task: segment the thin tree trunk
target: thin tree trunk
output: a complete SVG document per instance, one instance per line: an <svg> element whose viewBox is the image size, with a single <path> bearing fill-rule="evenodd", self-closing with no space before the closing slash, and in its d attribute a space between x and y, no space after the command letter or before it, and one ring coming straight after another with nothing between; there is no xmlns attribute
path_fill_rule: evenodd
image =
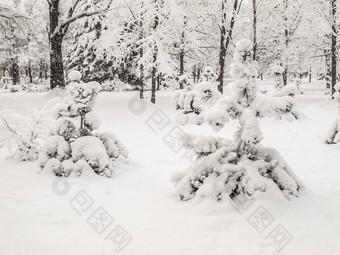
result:
<svg viewBox="0 0 340 255"><path fill-rule="evenodd" d="M256 0L252 0L253 10L253 60L256 61L257 55L257 11Z"/></svg>
<svg viewBox="0 0 340 255"><path fill-rule="evenodd" d="M225 65L225 61L226 53L228 49L236 20L236 16L238 12L238 8L240 8L238 5L238 0L234 0L233 11L230 23L229 29L227 35L226 32L225 28L226 12L226 0L222 0L222 9L223 13L222 18L221 35L220 46L220 54L219 59L220 71L218 79L219 85L218 84L218 89L222 94L223 92L223 81Z"/></svg>
<svg viewBox="0 0 340 255"><path fill-rule="evenodd" d="M197 75L196 70L196 66L195 64L193 74L194 84L196 84L196 77Z"/></svg>
<svg viewBox="0 0 340 255"><path fill-rule="evenodd" d="M155 104L156 102L156 84L157 76L156 78L157 72L156 64L157 60L157 55L158 49L156 43L154 46L153 59L152 76L152 85L151 98L151 102ZM154 21L154 32L157 29L159 20L158 13L158 7L156 7L156 15ZM155 4L157 5L157 0L155 0Z"/></svg>
<svg viewBox="0 0 340 255"><path fill-rule="evenodd" d="M143 99L144 97L144 67L141 63L140 68L140 98ZM140 51L140 58L144 57L143 56L143 49L141 46Z"/></svg>
<svg viewBox="0 0 340 255"><path fill-rule="evenodd" d="M332 27L331 46L331 90L330 92L332 96L335 92L335 88L337 76L337 49L336 45L337 39L337 26L336 22L337 8L337 4L336 0L331 0L332 20Z"/></svg>
<svg viewBox="0 0 340 255"><path fill-rule="evenodd" d="M39 78L41 82L43 78L43 73L44 65L42 60L41 58L39 65Z"/></svg>
<svg viewBox="0 0 340 255"><path fill-rule="evenodd" d="M331 58L329 50L325 50L324 53L325 51L326 68L326 74L325 78L326 82L326 89L330 90L331 86L331 75L332 77L331 71L332 73L331 66Z"/></svg>
<svg viewBox="0 0 340 255"><path fill-rule="evenodd" d="M19 66L18 65L16 60L13 60L11 70L11 75L13 80L11 81L13 81L13 85L19 84L20 82Z"/></svg>
<svg viewBox="0 0 340 255"><path fill-rule="evenodd" d="M32 71L31 66L31 60L29 60L28 63L28 74L30 83L33 83Z"/></svg>
<svg viewBox="0 0 340 255"><path fill-rule="evenodd" d="M224 71L225 65L226 51L227 51L225 43L226 39L226 17L227 19L226 12L226 8L227 0L222 0L222 5L221 7L222 13L221 28L220 33L221 31L220 40L220 44L219 61L219 65L220 69L218 78L219 86L218 84L218 89L222 94L223 92L223 85Z"/></svg>
<svg viewBox="0 0 340 255"><path fill-rule="evenodd" d="M200 80L201 74L201 69L199 68L197 68L197 82L201 81Z"/></svg>
<svg viewBox="0 0 340 255"><path fill-rule="evenodd" d="M286 49L288 49L289 39L288 21L287 14L288 4L288 0L283 0L284 2L284 8L285 12L284 16L285 26L285 43ZM285 68L285 70L283 74L283 80L284 86L287 85L288 81L288 66L286 63Z"/></svg>
<svg viewBox="0 0 340 255"><path fill-rule="evenodd" d="M185 30L187 23L187 18L185 15L184 20L183 29L181 35L180 51L179 55L180 67L179 72L180 70L180 75L181 77L184 73L184 66L185 48ZM180 83L180 89L183 89L183 82L181 78Z"/></svg>

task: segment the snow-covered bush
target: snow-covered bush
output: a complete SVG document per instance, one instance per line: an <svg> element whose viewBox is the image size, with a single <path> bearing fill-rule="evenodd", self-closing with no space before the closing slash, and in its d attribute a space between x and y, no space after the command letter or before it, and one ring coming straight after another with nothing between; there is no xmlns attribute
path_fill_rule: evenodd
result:
<svg viewBox="0 0 340 255"><path fill-rule="evenodd" d="M46 137L49 131L51 124L51 120L49 119L49 115L54 108L55 104L60 99L54 98L47 103L42 109L34 109L30 112L30 116L19 114L13 110L3 109L0 113L0 137L6 141L8 150L10 154L9 158L21 161L33 160L38 158L39 152L41 148L41 143Z"/></svg>
<svg viewBox="0 0 340 255"><path fill-rule="evenodd" d="M205 119L217 132L231 119L239 120L240 126L234 136L234 141L229 141L222 138L205 137L191 138L186 140L184 145L196 152L197 160L187 170L174 178L177 194L184 200L195 198L209 197L219 200L223 199L247 198L254 196L258 192L270 192L281 191L285 197L297 196L302 185L285 161L276 150L262 147L260 143L263 137L256 117L257 113L254 109L258 99L257 85L256 83L257 71L251 57L252 42L248 40L241 40L236 45L236 50L230 72L235 81L233 85L233 93L219 100L206 115ZM273 102L267 102L268 105L273 104L269 113L264 110L263 114L270 114L275 110L279 115L282 108L289 107L290 102L284 103L280 106L281 110L277 110L277 105ZM272 98L276 100L281 98Z"/></svg>
<svg viewBox="0 0 340 255"><path fill-rule="evenodd" d="M340 117L338 117L338 119L334 122L329 131L325 140L327 144L335 144L340 143ZM334 96L337 100L339 104L339 109L338 111L340 115L340 84L339 82L335 85L335 89L336 91L334 95Z"/></svg>
<svg viewBox="0 0 340 255"><path fill-rule="evenodd" d="M101 91L114 92L118 92L124 90L125 90L131 86L127 84L120 80L118 76L116 75L112 80L108 80L104 81L101 85Z"/></svg>
<svg viewBox="0 0 340 255"><path fill-rule="evenodd" d="M91 170L101 176L111 177L113 172L113 161L120 157L126 158L129 155L126 149L115 136L109 133L95 133L94 130L98 129L100 125L100 121L93 111L94 104L101 87L99 83L93 82L84 83L79 81L80 74L76 74L73 70L73 74L68 77L71 81L67 88L69 96L62 101L57 107L55 114L56 120L50 132L50 137L46 140L40 155L40 167L46 171L52 171L58 176L69 176L72 172L80 175L85 171Z"/></svg>
<svg viewBox="0 0 340 255"><path fill-rule="evenodd" d="M20 92L22 91L22 87L19 85L14 85L10 84L12 85L7 85L5 88L5 92L9 93L13 93Z"/></svg>
<svg viewBox="0 0 340 255"><path fill-rule="evenodd" d="M194 87L193 91L182 90L176 93L172 99L173 104L175 105L176 109L180 111L177 117L177 122L181 125L191 124L195 124L199 125L203 123L204 117L204 113L222 97L222 95L217 89L216 85L209 82L201 82Z"/></svg>
<svg viewBox="0 0 340 255"><path fill-rule="evenodd" d="M181 75L177 77L178 81L178 83L183 85L183 89L187 90L188 91L192 89L193 85L193 84L189 78L187 74L182 74L184 75ZM168 87L166 82L165 85L167 87Z"/></svg>
<svg viewBox="0 0 340 255"><path fill-rule="evenodd" d="M275 88L279 90L279 89L283 88L284 85L283 80L283 75L284 71L285 71L283 67L279 65L276 65L272 67L272 71L275 77Z"/></svg>
<svg viewBox="0 0 340 255"><path fill-rule="evenodd" d="M210 81L212 82L216 80L216 76L215 72L214 72L212 67L208 66L206 66L203 74L204 78L204 81Z"/></svg>

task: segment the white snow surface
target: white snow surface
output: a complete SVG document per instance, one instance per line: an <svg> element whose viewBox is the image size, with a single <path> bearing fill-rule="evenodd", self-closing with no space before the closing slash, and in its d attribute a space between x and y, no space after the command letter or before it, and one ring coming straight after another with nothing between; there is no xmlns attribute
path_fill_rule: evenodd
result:
<svg viewBox="0 0 340 255"><path fill-rule="evenodd" d="M279 193L259 193L254 204L242 213L238 212L231 203L206 200L202 202L192 201L182 202L175 193L175 189L169 179L174 173L185 168L191 164L185 156L184 149L176 153L164 143L164 138L176 125L176 111L170 103L170 99L174 92L157 92L157 105L147 103L145 109L140 107L136 92L108 93L100 93L94 108L102 122L99 132L113 132L129 149L129 164L114 162L115 166L112 179L93 174L84 175L77 177L72 175L67 180L70 190L63 195L55 191L54 182L59 179L49 172L40 172L38 161L20 163L6 160L7 152L5 147L0 148L0 254L51 255L109 255L117 253L115 243L104 239L117 225L121 225L132 237L132 241L119 254L138 255L172 255L177 254L190 255L223 254L242 255L246 254L261 255L283 254L288 255L331 255L340 254L340 183L340 144L328 145L324 142L324 138L333 122L338 117L337 102L328 100L322 94L326 84L315 82L312 84L302 83L304 94L296 96L299 110L307 117L294 122L265 118L259 120L264 139L263 146L276 148L305 186L299 197L288 201ZM30 108L43 106L51 97L48 93L28 94L19 92L14 94L0 94L0 109L7 106L27 115ZM90 216L101 205L115 220L102 234L98 234L87 221ZM273 217L273 222L261 234L247 221L254 211L262 205ZM273 241L265 237L280 223L291 235L292 239L282 251L278 252ZM70 204L71 199L80 191L84 191L93 199L94 204L88 211L78 214ZM180 128L196 135L216 136L210 127L205 124L200 126L190 125ZM233 121L217 134L229 140L237 127L237 122ZM152 114L159 109L171 120L163 129L157 127L161 117ZM265 81L259 86L272 86L273 81ZM146 94L146 100L150 102L150 95Z"/></svg>

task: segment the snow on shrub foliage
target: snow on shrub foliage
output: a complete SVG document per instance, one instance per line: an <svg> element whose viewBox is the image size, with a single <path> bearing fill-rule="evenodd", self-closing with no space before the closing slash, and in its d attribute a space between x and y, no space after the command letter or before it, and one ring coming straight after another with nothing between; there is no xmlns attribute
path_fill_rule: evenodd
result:
<svg viewBox="0 0 340 255"><path fill-rule="evenodd" d="M93 170L96 174L111 178L113 171L113 161L121 157L126 158L128 154L127 150L113 134L107 133L94 133L94 130L98 129L100 125L100 121L96 115L92 110L97 96L101 88L98 82L93 82L85 83L80 81L81 75L78 71L71 71L68 78L71 80L67 88L69 96L62 101L56 108L55 115L56 120L50 132L50 137L46 140L39 158L41 168L45 171L51 171L58 176L68 176L73 173L80 175L85 171Z"/></svg>
<svg viewBox="0 0 340 255"><path fill-rule="evenodd" d="M329 131L325 140L327 144L335 144L340 143L340 117L338 117L338 119L334 122ZM340 115L340 83L338 82L335 86L336 93L335 91L334 97L338 100L339 105L339 109L338 111Z"/></svg>
<svg viewBox="0 0 340 255"><path fill-rule="evenodd" d="M192 124L201 125L204 121L204 114L208 108L213 105L223 96L217 89L216 85L210 82L201 82L194 87L193 91L184 91L182 90L176 93L172 99L172 103L175 105L176 109L180 111L176 118L177 122L181 125Z"/></svg>
<svg viewBox="0 0 340 255"><path fill-rule="evenodd" d="M260 143L263 138L256 116L262 115L284 115L292 106L291 98L271 98L263 104L263 97L257 97L257 87L256 83L257 71L251 57L251 42L247 40L241 40L236 45L236 50L230 72L235 81L233 85L233 93L222 98L212 107L205 117L206 121L218 132L230 119L238 119L241 127L236 131L233 142L222 138L206 137L191 137L184 142L184 146L192 150L197 155L196 162L189 167L186 171L176 175L172 180L176 186L176 191L182 200L209 197L219 200L224 199L242 199L252 197L258 192L268 192L281 191L285 197L297 196L302 185L285 161L276 150L269 148L263 148Z"/></svg>
<svg viewBox="0 0 340 255"><path fill-rule="evenodd" d="M28 161L37 159L41 148L41 143L46 137L50 129L51 123L49 116L55 105L59 99L57 98L53 98L41 109L37 109L35 108L30 111L30 116L22 115L11 109L4 109L0 111L0 140L4 140L7 144L7 148L10 155L8 158L20 161Z"/></svg>

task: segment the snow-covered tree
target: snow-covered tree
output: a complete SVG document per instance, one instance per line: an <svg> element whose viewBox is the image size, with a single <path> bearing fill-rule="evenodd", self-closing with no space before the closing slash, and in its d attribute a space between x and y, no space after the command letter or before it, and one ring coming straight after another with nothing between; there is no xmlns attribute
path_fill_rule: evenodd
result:
<svg viewBox="0 0 340 255"><path fill-rule="evenodd" d="M107 24L108 20L105 14L101 14L91 17L82 19L77 22L76 23L73 29L72 42L68 50L67 67L68 72L72 70L82 70L83 77L83 81L87 82L92 81L97 81L101 83L104 81L113 77L112 70L113 61L110 58L110 54L106 53L107 49L103 48L100 38L102 34L103 30L107 30L108 28ZM79 8L79 11L87 11L92 8L95 4L91 2L87 2Z"/></svg>
<svg viewBox="0 0 340 255"><path fill-rule="evenodd" d="M192 124L201 125L204 121L204 115L208 109L216 103L218 99L222 98L222 94L217 90L217 85L210 82L202 82L197 84L192 91L184 91L182 90L176 93L173 98L172 101L176 108L176 110L180 111L176 118L178 123L181 125Z"/></svg>
<svg viewBox="0 0 340 255"><path fill-rule="evenodd" d="M104 13L109 9L112 3L112 0L102 1L90 1L94 3L91 8L85 11L82 10L82 6L87 4L89 1L79 0L69 2L65 2L58 0L48 0L49 12L49 31L50 52L51 84L51 89L58 87L64 88L65 81L64 81L63 58L62 46L64 38L68 31L71 24L80 19L93 16Z"/></svg>
<svg viewBox="0 0 340 255"><path fill-rule="evenodd" d="M41 144L47 135L51 125L51 120L48 118L52 110L53 110L58 99L51 99L42 109L32 109L30 116L26 116L9 109L3 109L0 113L0 137L6 141L10 159L14 159L20 161L37 160L41 148Z"/></svg>
<svg viewBox="0 0 340 255"><path fill-rule="evenodd" d="M68 87L69 97L65 98L58 106L56 112L56 121L51 130L50 136L45 142L39 158L41 168L45 171L51 171L58 176L68 176L73 172L80 175L85 171L91 170L101 176L111 177L113 172L113 161L120 157L126 158L128 154L126 149L114 135L109 133L96 133L93 131L99 128L100 121L92 110L97 96L101 88L99 83L94 81L86 83L80 81L81 74L77 71L71 71L68 76L71 81Z"/></svg>
<svg viewBox="0 0 340 255"><path fill-rule="evenodd" d="M196 197L210 197L218 200L239 197L252 197L258 192L274 192L281 191L285 197L298 196L302 185L288 165L276 150L269 148L264 148L260 143L263 138L256 116L258 115L256 101L261 99L257 97L258 93L256 83L257 71L251 57L252 42L248 40L242 40L236 43L234 62L231 66L230 74L234 78L233 93L219 100L206 116L206 120L217 132L231 119L239 120L240 126L234 136L234 141L229 141L222 138L204 137L191 137L183 142L197 154L197 161L184 172L174 177L177 193L184 201ZM271 100L272 108L262 109L265 114L278 110L275 102ZM287 102L280 100L288 109L290 107L289 96Z"/></svg>

